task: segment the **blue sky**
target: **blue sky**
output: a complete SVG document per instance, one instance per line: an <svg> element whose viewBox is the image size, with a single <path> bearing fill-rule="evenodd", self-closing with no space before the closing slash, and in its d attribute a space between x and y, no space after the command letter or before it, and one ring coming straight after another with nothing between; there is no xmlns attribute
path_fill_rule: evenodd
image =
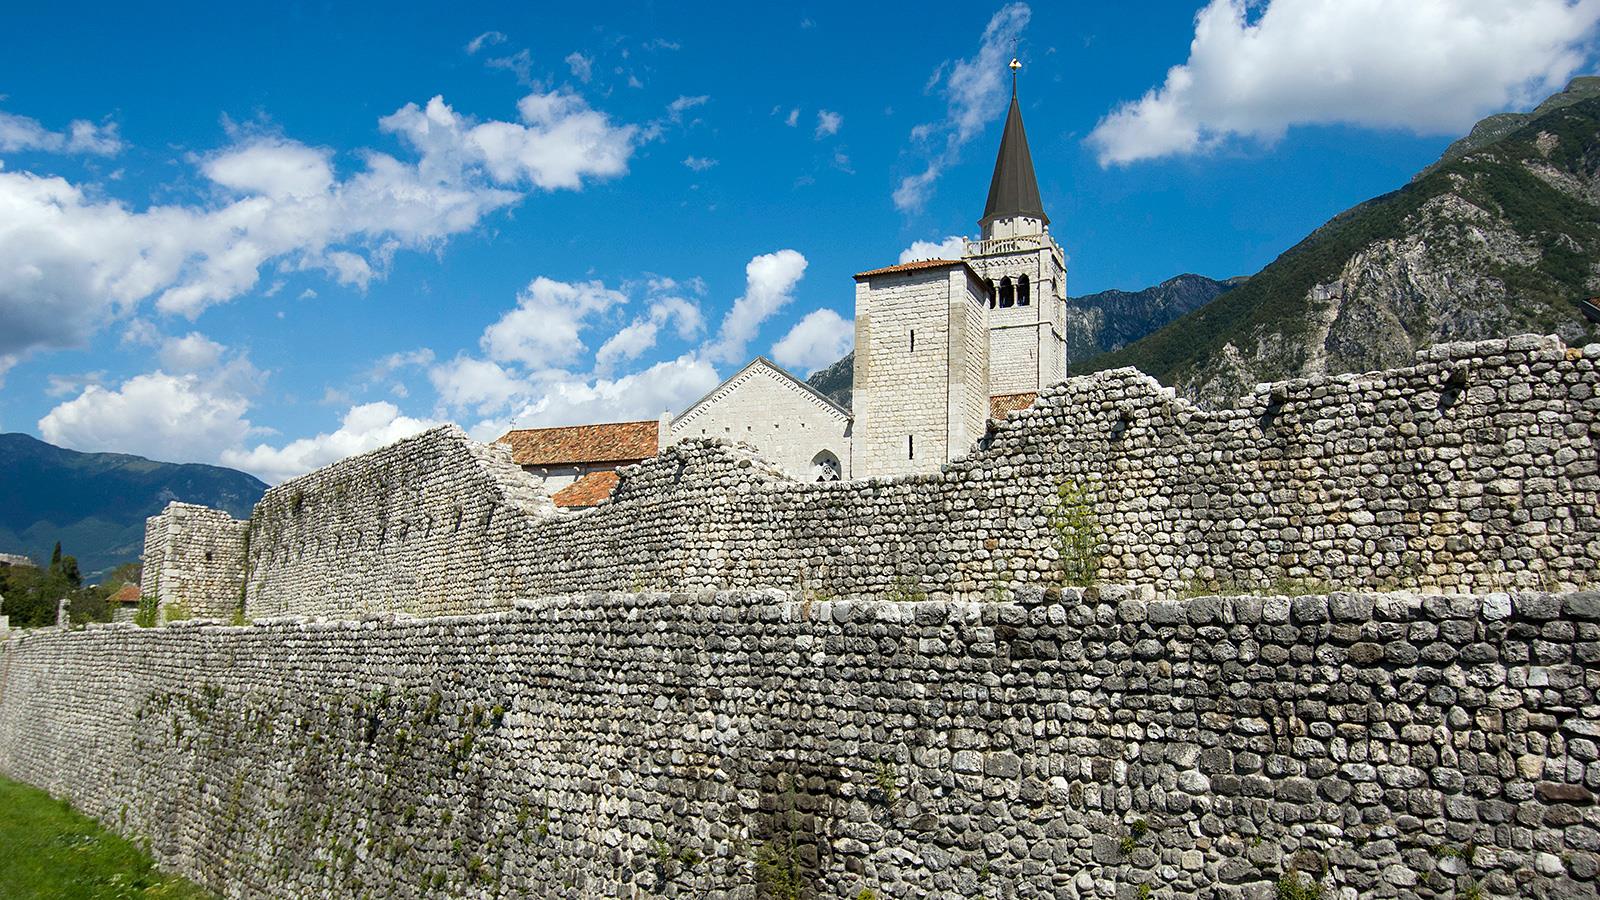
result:
<svg viewBox="0 0 1600 900"><path fill-rule="evenodd" d="M234 465L275 481L443 420L485 439L506 427L645 417L680 408L760 352L804 373L843 354L853 317L851 274L977 229L1009 86L1005 61L1020 56L1023 112L1053 232L1069 254L1069 292L1141 288L1186 271L1218 277L1252 273L1342 208L1399 186L1484 113L1527 106L1593 66L1598 0L1275 0L1196 3L731 4L723 9L661 5L285 5L280 8L44 4L8 11L0 87L0 430L28 432L69 447Z"/></svg>

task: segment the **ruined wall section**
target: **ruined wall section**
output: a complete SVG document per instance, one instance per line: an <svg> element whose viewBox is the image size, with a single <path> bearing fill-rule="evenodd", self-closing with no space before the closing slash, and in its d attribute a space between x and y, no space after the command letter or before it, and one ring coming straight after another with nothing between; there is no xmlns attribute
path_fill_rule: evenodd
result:
<svg viewBox="0 0 1600 900"><path fill-rule="evenodd" d="M141 595L155 598L161 615L177 617L233 618L242 608L248 523L234 519L226 512L194 504L172 502L159 514L147 519L141 578Z"/></svg>
<svg viewBox="0 0 1600 900"><path fill-rule="evenodd" d="M1200 411L1132 368L1074 379L1045 390L1031 409L1009 415L983 448L931 475L813 485L744 476L728 448L695 443L627 470L613 502L575 519L538 523L529 564L531 589L544 593L651 586L662 588L802 587L822 595L860 597L909 592L972 599L1014 584L1055 582L1061 569L1058 535L1050 525L1063 485L1086 494L1099 529L1101 578L1146 585L1167 596L1213 588L1330 584L1487 590L1578 587L1591 582L1600 563L1600 345L1570 350L1553 338L1528 337L1434 348L1421 353L1415 367L1266 385L1228 411Z"/></svg>
<svg viewBox="0 0 1600 900"><path fill-rule="evenodd" d="M527 544L530 522L558 513L538 482L513 463L507 448L473 442L456 426L443 426L270 488L251 518L246 613L253 618L278 615L349 616L388 610L437 615L509 607L513 598L524 595L536 551Z"/></svg>
<svg viewBox="0 0 1600 900"><path fill-rule="evenodd" d="M130 837L148 837L156 858L225 896L542 897L619 896L1139 897L1266 898L1290 871L1323 876L1327 897L1595 897L1600 864L1600 705L1600 594L1269 596L1145 602L1127 588L1096 593L1024 591L987 602L835 602L775 593L585 596L519 602L515 610L472 617L169 627L94 626L83 632L35 632L0 643L0 773L46 787Z"/></svg>

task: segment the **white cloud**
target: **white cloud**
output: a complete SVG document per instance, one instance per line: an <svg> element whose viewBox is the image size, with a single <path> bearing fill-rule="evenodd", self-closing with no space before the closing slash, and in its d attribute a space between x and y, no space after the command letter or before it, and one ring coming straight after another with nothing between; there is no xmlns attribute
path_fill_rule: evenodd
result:
<svg viewBox="0 0 1600 900"><path fill-rule="evenodd" d="M0 152L38 151L60 153L82 153L108 156L117 154L123 147L114 122L100 125L84 120L76 120L70 123L66 132L52 132L35 119L0 111Z"/></svg>
<svg viewBox="0 0 1600 900"><path fill-rule="evenodd" d="M745 293L735 301L723 320L716 340L704 348L705 357L712 362L742 363L747 352L747 345L755 336L763 322L792 299L792 291L803 276L807 265L806 257L794 250L786 249L772 253L755 256L746 266L747 284Z"/></svg>
<svg viewBox="0 0 1600 900"><path fill-rule="evenodd" d="M842 114L826 110L818 110L818 121L814 134L815 139L819 139L837 134L842 124Z"/></svg>
<svg viewBox="0 0 1600 900"><path fill-rule="evenodd" d="M692 354L686 354L675 359L658 363L638 372L613 379L570 377L542 384L539 399L520 409L515 416L516 427L538 427L654 418L664 411L677 412L715 387L721 380L710 364Z"/></svg>
<svg viewBox="0 0 1600 900"><path fill-rule="evenodd" d="M697 157L690 155L683 160L683 165L697 172L703 172L717 165L719 160L703 157Z"/></svg>
<svg viewBox="0 0 1600 900"><path fill-rule="evenodd" d="M480 122L457 113L437 95L422 108L413 103L379 121L381 129L400 135L423 154L422 170L455 177L482 167L494 181L504 185L528 183L545 190L580 189L586 179L606 179L624 174L641 132L635 125L613 125L607 115L591 108L581 96L561 90L526 95L518 104L522 123L499 121Z"/></svg>
<svg viewBox="0 0 1600 900"><path fill-rule="evenodd" d="M787 127L797 127L801 110L794 108L786 115L784 122Z"/></svg>
<svg viewBox="0 0 1600 900"><path fill-rule="evenodd" d="M923 207L934 184L943 171L958 159L961 149L990 123L998 119L1008 98L1009 79L1006 64L1031 17L1031 9L1024 3L1010 3L999 10L988 22L982 35L978 52L973 57L940 64L929 82L930 91L942 84L947 106L945 120L917 125L912 132L912 141L922 147L928 158L922 172L903 178L893 193L893 202L901 211L916 211Z"/></svg>
<svg viewBox="0 0 1600 900"><path fill-rule="evenodd" d="M33 348L80 346L97 330L154 297L159 311L192 317L255 288L263 265L277 258L285 270L323 270L340 283L362 288L383 274L397 249L436 249L446 238L474 228L487 214L520 201L526 184L543 190L580 189L587 180L625 173L638 128L614 125L573 93L530 94L519 103L521 122L475 121L457 114L437 96L423 109L411 103L379 123L418 151L415 164L368 150L362 168L341 180L334 171L331 152L277 137L248 137L204 159L199 166L221 197L211 204L154 206L140 212L58 177L0 170L0 356L17 356Z"/></svg>
<svg viewBox="0 0 1600 900"><path fill-rule="evenodd" d="M244 439L251 426L245 417L249 402L235 392L214 389L197 374L172 375L159 371L131 378L114 390L96 385L87 386L80 395L53 408L37 423L41 436L50 443L83 451L115 451L175 462L213 462Z"/></svg>
<svg viewBox="0 0 1600 900"><path fill-rule="evenodd" d="M441 402L452 408L477 410L481 415L507 407L512 401L528 395L530 389L518 376L495 362L466 356L459 356L453 360L434 367L429 372L429 377L439 395Z"/></svg>
<svg viewBox="0 0 1600 900"><path fill-rule="evenodd" d="M1485 113L1526 105L1554 91L1585 64L1600 15L1597 0L1404 0L1272 0L1264 6L1245 0L1213 0L1197 14L1188 62L1168 70L1164 84L1105 116L1088 138L1103 166L1210 150L1231 136L1273 142L1296 124L1343 124L1441 134L1460 133Z"/></svg>
<svg viewBox="0 0 1600 900"><path fill-rule="evenodd" d="M805 376L816 369L835 362L851 350L854 344L854 322L843 318L832 309L818 309L806 315L780 340L772 347L773 360Z"/></svg>
<svg viewBox="0 0 1600 900"><path fill-rule="evenodd" d="M564 60L574 77L584 83L591 82L593 71L593 59L575 51L567 56Z"/></svg>
<svg viewBox="0 0 1600 900"><path fill-rule="evenodd" d="M960 260L965 252L965 238L955 234L937 242L919 240L914 242L900 253L898 259L899 263L931 259Z"/></svg>
<svg viewBox="0 0 1600 900"><path fill-rule="evenodd" d="M496 31L486 31L471 40L464 48L467 55L474 55L484 47L502 43L508 38L503 33Z"/></svg>
<svg viewBox="0 0 1600 900"><path fill-rule="evenodd" d="M587 348L579 336L596 316L627 302L626 294L607 288L599 281L567 283L538 276L518 296L518 306L485 330L479 344L491 359L519 363L531 369L563 365L577 360Z"/></svg>
<svg viewBox="0 0 1600 900"><path fill-rule="evenodd" d="M435 426L437 422L403 416L394 404L381 401L350 407L336 431L292 441L283 447L275 448L263 443L249 450L227 449L220 454L223 463L252 473L270 483L277 483L350 456L378 448Z"/></svg>
<svg viewBox="0 0 1600 900"><path fill-rule="evenodd" d="M710 99L708 95L701 95L697 96L679 96L667 106L670 121L675 122L681 121L685 113L689 110L706 104Z"/></svg>
<svg viewBox="0 0 1600 900"><path fill-rule="evenodd" d="M192 332L185 336L169 338L162 344L159 357L163 369L178 373L192 373L211 369L219 364L226 349L223 345L198 332Z"/></svg>
<svg viewBox="0 0 1600 900"><path fill-rule="evenodd" d="M679 338L690 339L704 326L699 308L691 302L680 297L669 296L658 299L651 304L648 314L620 330L604 343L596 353L595 366L598 372L609 373L621 362L634 360L654 346L660 329L675 321Z"/></svg>

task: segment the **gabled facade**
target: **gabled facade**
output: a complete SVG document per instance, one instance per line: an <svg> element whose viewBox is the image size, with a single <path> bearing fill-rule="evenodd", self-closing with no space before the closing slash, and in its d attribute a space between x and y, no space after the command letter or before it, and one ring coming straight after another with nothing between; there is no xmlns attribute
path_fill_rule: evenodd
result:
<svg viewBox="0 0 1600 900"><path fill-rule="evenodd" d="M767 358L759 357L666 423L667 444L698 437L716 437L745 442L756 448L759 454L799 481L834 480L851 477L852 414Z"/></svg>

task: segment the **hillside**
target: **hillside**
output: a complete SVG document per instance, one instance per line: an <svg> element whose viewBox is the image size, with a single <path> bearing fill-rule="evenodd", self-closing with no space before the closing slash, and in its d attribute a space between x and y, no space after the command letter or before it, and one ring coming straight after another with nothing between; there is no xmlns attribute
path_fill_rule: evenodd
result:
<svg viewBox="0 0 1600 900"><path fill-rule="evenodd" d="M1073 366L1076 373L1133 365L1203 402L1223 404L1259 382L1309 374L1361 371L1407 363L1416 348L1443 341L1483 339L1521 332L1558 333L1571 344L1592 340L1595 332L1580 316L1575 302L1600 291L1600 97L1588 96L1593 79L1579 79L1571 86L1578 99L1556 95L1518 127L1442 161L1400 189L1342 212L1240 286L1199 310L1122 349ZM1492 136L1494 126L1474 131Z"/></svg>
<svg viewBox="0 0 1600 900"><path fill-rule="evenodd" d="M1243 282L1242 277L1220 281L1195 274L1184 274L1169 279L1158 285L1133 292L1113 290L1067 299L1067 359L1069 364L1117 349L1150 333L1179 317L1202 307L1223 293ZM851 405L853 384L853 352L833 364L812 374L806 382L848 409Z"/></svg>
<svg viewBox="0 0 1600 900"><path fill-rule="evenodd" d="M83 453L56 447L24 434L0 434L0 552L24 553L41 564L49 559L54 542L60 541L67 553L75 555L86 578L92 579L122 563L137 560L142 551L144 520L174 499L222 508L239 517L246 517L267 486L254 477L238 471L209 465L161 463L123 454Z"/></svg>

